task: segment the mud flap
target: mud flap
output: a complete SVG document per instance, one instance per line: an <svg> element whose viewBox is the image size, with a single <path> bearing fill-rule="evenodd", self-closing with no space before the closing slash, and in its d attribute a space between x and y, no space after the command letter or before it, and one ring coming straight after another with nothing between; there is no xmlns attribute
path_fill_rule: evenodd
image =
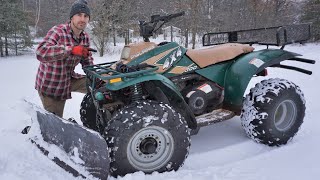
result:
<svg viewBox="0 0 320 180"><path fill-rule="evenodd" d="M32 125L29 132L31 142L37 146L45 155L62 168L77 177L92 179L92 177L104 180L108 179L109 171L109 164L108 147L103 137L101 137L99 133L67 121L51 113L44 111L39 111L35 110L35 113L32 118Z"/></svg>

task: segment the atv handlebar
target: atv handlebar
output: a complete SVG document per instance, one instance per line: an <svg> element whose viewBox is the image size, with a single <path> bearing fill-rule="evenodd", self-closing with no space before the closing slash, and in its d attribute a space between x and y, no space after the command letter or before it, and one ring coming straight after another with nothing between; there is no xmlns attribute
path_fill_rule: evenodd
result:
<svg viewBox="0 0 320 180"><path fill-rule="evenodd" d="M180 16L182 16L186 13L184 11L177 13L168 15L166 16L155 15L151 16L151 20L150 23L152 23L162 21L167 22L172 19Z"/></svg>
<svg viewBox="0 0 320 180"><path fill-rule="evenodd" d="M149 36L150 38L153 34L155 32L159 29L167 22L168 22L172 19L181 16L182 16L186 13L184 11L177 13L173 14L165 15L167 16L153 15L151 17L151 22L139 21L140 32L140 36L142 36L143 37L145 42L149 42ZM157 24L160 22L160 21L164 22L156 29Z"/></svg>
<svg viewBox="0 0 320 180"><path fill-rule="evenodd" d="M97 50L92 48L88 48L88 51L95 52L97 52Z"/></svg>
<svg viewBox="0 0 320 180"><path fill-rule="evenodd" d="M93 52L97 52L97 50L89 47L88 45L83 46L88 49L86 50Z"/></svg>
<svg viewBox="0 0 320 180"><path fill-rule="evenodd" d="M121 63L118 63L116 67L116 71L117 71L121 73L126 73L138 71L144 69L148 67L154 68L155 66L150 65L146 63L142 63L134 66L129 66L125 64Z"/></svg>

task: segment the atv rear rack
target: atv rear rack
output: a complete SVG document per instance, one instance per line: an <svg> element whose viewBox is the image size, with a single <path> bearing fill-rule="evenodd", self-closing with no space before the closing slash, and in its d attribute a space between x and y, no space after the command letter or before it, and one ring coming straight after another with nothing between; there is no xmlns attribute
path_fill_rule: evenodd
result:
<svg viewBox="0 0 320 180"><path fill-rule="evenodd" d="M210 33L204 34L202 40L204 46L208 46L221 44L228 43L233 43L250 44L250 45L254 44L278 46L282 46L281 49L283 49L285 45L295 43L301 43L305 42L310 39L311 35L311 24L294 24L296 25L281 26L262 28L243 30L231 31Z"/></svg>

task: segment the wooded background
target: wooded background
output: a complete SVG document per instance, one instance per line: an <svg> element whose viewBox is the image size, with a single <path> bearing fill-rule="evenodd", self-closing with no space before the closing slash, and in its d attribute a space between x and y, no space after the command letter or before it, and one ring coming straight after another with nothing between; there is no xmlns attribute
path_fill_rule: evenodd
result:
<svg viewBox="0 0 320 180"><path fill-rule="evenodd" d="M91 10L90 29L92 29L92 40L102 56L107 49L107 43L111 43L116 46L121 36L124 39L126 44L130 42L129 33L129 29L134 30L134 35L139 36L138 21L141 20L149 21L151 15L158 14L163 15L185 11L185 15L167 24L177 27L181 29L181 35L184 42L182 45L188 48L195 48L196 37L201 37L204 33L237 30L241 30L303 23L308 22L312 22L312 37L311 41L320 41L320 0L87 0ZM69 16L70 8L74 0L0 0L0 57L22 53L24 49L30 47L34 44L33 39L40 37L44 37L49 29L55 25L69 21ZM188 47L189 42L193 47Z"/></svg>

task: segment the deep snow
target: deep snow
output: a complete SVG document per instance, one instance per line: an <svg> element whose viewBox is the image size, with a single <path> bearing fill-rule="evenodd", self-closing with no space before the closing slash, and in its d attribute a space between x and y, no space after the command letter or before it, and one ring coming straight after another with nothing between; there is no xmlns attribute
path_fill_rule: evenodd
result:
<svg viewBox="0 0 320 180"><path fill-rule="evenodd" d="M202 180L272 180L278 180L288 179L292 180L313 179L320 177L320 146L319 142L320 134L320 123L319 119L320 113L318 103L320 99L318 92L320 73L320 44L311 43L304 45L298 44L287 46L286 50L302 54L307 58L318 60L317 64L313 65L296 62L289 62L285 64L293 64L313 71L313 75L309 76L298 72L281 69L269 68L269 78L279 77L292 81L300 87L304 94L306 101L306 112L305 121L296 137L287 145L273 148L259 144L248 138L241 126L239 117L214 125L202 128L198 135L191 137L191 148L189 156L186 160L184 165L179 171L160 174L156 173L147 176L141 172L130 174L118 179L125 180L138 180L149 179L155 180L166 179L171 180L180 179L189 180L193 179ZM22 180L26 179L41 180L66 179L71 180L76 179L70 174L64 171L45 156L33 145L28 141L28 136L20 133L23 128L31 123L29 110L24 106L23 99L41 106L40 100L34 87L34 82L38 64L33 51L25 55L16 57L0 58L0 80L1 84L0 103L0 115L1 119L0 134L0 180ZM64 114L65 118L73 117L79 121L79 108L83 95L74 93L72 100L67 101ZM118 60L119 54L99 58L95 53L95 63ZM253 79L250 83L249 88L264 78L259 77ZM258 46L257 49L266 48L263 46ZM81 72L80 65L76 71Z"/></svg>

